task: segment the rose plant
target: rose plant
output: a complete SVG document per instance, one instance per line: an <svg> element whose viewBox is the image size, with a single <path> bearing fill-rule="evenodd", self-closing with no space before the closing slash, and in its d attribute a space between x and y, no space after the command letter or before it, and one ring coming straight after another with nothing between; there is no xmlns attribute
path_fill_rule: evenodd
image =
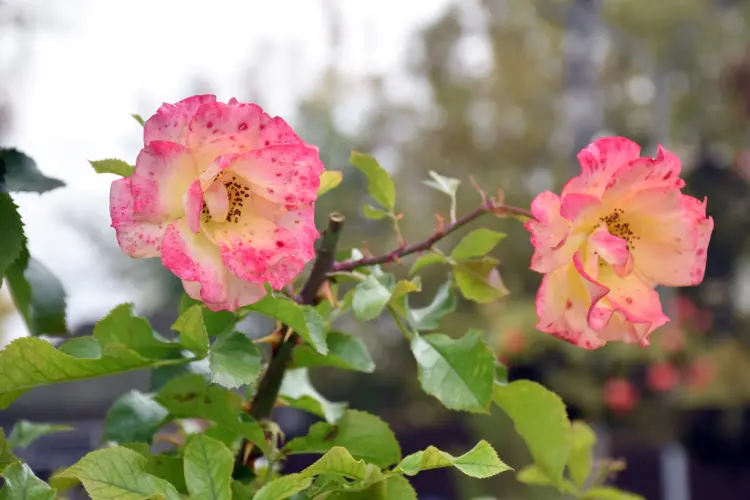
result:
<svg viewBox="0 0 750 500"><path fill-rule="evenodd" d="M43 176L28 157L15 150L2 149L0 177L0 271L32 335L12 342L0 354L0 406L7 407L21 394L35 387L140 369L152 369L161 381L152 393L131 392L117 399L105 422L106 444L44 482L12 454L12 447L59 428L22 421L0 445L5 498L55 498L79 483L93 499L403 499L417 498L407 478L434 468L451 467L471 477L484 478L512 470L485 440L458 457L433 447L404 456L389 426L378 417L323 398L310 384L307 372L323 365L370 373L375 368L363 342L335 329L344 314L366 323L387 313L403 334L416 363L421 388L451 410L487 414L494 405L511 419L530 451L534 463L518 468L517 478L526 484L553 487L572 499L638 499L605 483L623 464L593 458L596 436L584 422L570 421L560 398L539 384L523 380L507 383L507 371L477 330L451 336L438 332L442 319L454 310L457 298L489 305L508 294L491 253L505 235L484 227L470 231L448 252L438 248L442 239L487 214L521 219L529 230L535 250L530 267L545 275L537 299L538 329L590 350L616 340L647 346L652 331L667 322L654 288L659 284L679 286L701 282L712 224L703 202L681 195L680 160L662 148L655 159L639 157L639 148L625 138L601 138L579 154L583 172L568 183L560 195L541 193L528 210L510 206L476 188L482 200L476 209L458 218L455 207L460 181L432 172L425 184L448 195L452 208L426 239L412 243L400 232L395 183L374 157L354 151L348 161L365 176L374 205L364 205L364 217L393 222L400 245L384 255L337 247L346 220L333 212L321 232L314 223L315 200L338 186L343 172L324 169L316 147L305 143L282 118L272 118L256 105L201 95L163 106L144 124L144 146L133 165L112 159L91 162L97 172L120 176L111 185L110 216L121 251L134 258L156 258L183 283L185 293L172 334L158 333L127 304L119 305L97 323L92 336L64 339L56 345L38 336L65 336L64 293L52 273L28 255L20 216L9 193L15 191L46 191L62 184ZM321 418L304 436L287 441L272 417L276 406L295 407ZM449 276L426 308L412 308L409 295L421 292L420 270L433 265L447 266ZM238 323L253 313L276 320L274 330L251 338L237 331ZM297 453L320 457L301 472L283 474L284 459ZM401 264L412 261L408 276L399 279L384 266ZM167 433L170 449L158 453L152 444Z"/></svg>

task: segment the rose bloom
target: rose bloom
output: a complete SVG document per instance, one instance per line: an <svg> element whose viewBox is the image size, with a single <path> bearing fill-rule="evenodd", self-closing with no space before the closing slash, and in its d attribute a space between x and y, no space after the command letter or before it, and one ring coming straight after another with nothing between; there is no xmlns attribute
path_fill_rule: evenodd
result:
<svg viewBox="0 0 750 500"><path fill-rule="evenodd" d="M648 337L653 330L669 321L663 312L655 286L684 286L700 284L704 276L707 246L713 227L713 220L706 216L706 203L680 193L685 181L680 179L681 163L677 157L660 146L656 158L639 157L640 147L626 138L610 137L597 140L578 154L582 172L565 185L560 196L550 192L539 193L530 207L535 218L526 223L534 249L530 268L545 275L537 296L538 329L588 349L599 348L611 340L648 345Z"/></svg>
<svg viewBox="0 0 750 500"><path fill-rule="evenodd" d="M231 99L228 103L217 102L214 95L192 96L175 104L165 104L144 124L144 148L137 157L134 175L112 182L110 197L110 214L120 247L124 253L137 258L160 257L165 267L181 279L188 296L204 302L211 310L233 310L261 299L265 294L264 282L278 290L295 279L314 254L314 243L319 234L314 225L314 203L323 167L316 148L303 142L283 119L269 117L259 106Z"/></svg>
<svg viewBox="0 0 750 500"><path fill-rule="evenodd" d="M628 413L634 409L639 399L639 395L637 389L627 379L614 377L610 379L605 383L604 390L604 400L605 404L612 412L620 414Z"/></svg>
<svg viewBox="0 0 750 500"><path fill-rule="evenodd" d="M672 364L664 362L651 364L647 370L646 379L647 385L655 392L665 392L670 390L676 386L680 380L680 373Z"/></svg>

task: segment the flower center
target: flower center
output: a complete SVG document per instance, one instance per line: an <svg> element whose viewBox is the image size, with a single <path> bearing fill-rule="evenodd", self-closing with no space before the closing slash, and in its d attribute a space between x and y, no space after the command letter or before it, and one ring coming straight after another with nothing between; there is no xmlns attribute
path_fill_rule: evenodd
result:
<svg viewBox="0 0 750 500"><path fill-rule="evenodd" d="M213 220L220 222L239 223L245 203L250 203L249 199L252 191L243 178L231 172L227 172L220 175L215 182L224 186L219 188L225 191L227 199L226 205L220 203L221 206L207 205L204 200L202 211L202 217L204 223ZM226 207L226 215L223 214Z"/></svg>
<svg viewBox="0 0 750 500"><path fill-rule="evenodd" d="M628 250L632 250L635 241L641 239L632 230L629 223L624 220L625 212L619 208L615 208L612 213L604 217L600 217L600 222L606 224L609 233L626 241Z"/></svg>

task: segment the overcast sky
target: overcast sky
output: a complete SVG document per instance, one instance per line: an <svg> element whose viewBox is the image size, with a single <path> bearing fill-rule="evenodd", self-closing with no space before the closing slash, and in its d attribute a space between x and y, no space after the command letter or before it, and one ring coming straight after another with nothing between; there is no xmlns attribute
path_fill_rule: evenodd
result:
<svg viewBox="0 0 750 500"><path fill-rule="evenodd" d="M185 97L198 77L209 84L222 100L248 97L248 66L260 56L267 62L254 83L263 91L264 104L270 114L286 116L294 110L296 100L314 86L320 70L328 60L327 27L321 0L128 0L74 0L50 2L16 0L18 4L38 5L42 17L40 26L31 37L31 55L20 78L14 79L14 124L4 146L16 146L32 156L45 173L65 180L69 186L44 195L17 195L32 254L56 271L69 294L69 319L72 326L101 317L116 303L134 300L139 294L107 279L106 267L97 261L98 255L72 226L71 214L91 220L104 238L114 239L114 231L108 228L108 189L113 177L94 174L86 160L116 157L133 162L141 145L140 128L129 115L135 111L147 117L163 102L172 102ZM335 0L343 22L342 50L338 55L338 69L354 77L370 73L397 74L403 71L405 51L415 30L442 13L449 1L411 2L400 0L357 1ZM10 322L12 338L23 333L19 320Z"/></svg>

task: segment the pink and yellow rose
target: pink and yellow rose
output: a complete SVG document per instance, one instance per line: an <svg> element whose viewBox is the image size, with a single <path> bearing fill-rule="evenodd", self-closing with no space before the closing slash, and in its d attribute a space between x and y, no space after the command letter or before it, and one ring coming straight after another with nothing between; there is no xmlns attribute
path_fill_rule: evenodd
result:
<svg viewBox="0 0 750 500"><path fill-rule="evenodd" d="M713 227L713 219L706 216L706 203L681 193L684 181L680 179L681 162L674 154L659 146L656 158L640 157L640 147L629 139L609 136L596 141L578 154L582 172L567 183L559 196L551 192L543 192L536 197L531 207L534 218L526 224L534 249L530 268L545 275L537 296L538 329L588 349L598 348L610 341L622 341L647 345L650 333L670 320L663 314L656 285L685 286L700 284L704 276L707 248Z"/></svg>
<svg viewBox="0 0 750 500"><path fill-rule="evenodd" d="M233 310L261 299L265 294L264 282L278 289L291 282L314 255L314 243L319 235L314 223L314 204L320 176L324 169L316 148L303 142L283 119L267 115L259 106L231 99L228 103L217 102L214 95L192 96L175 104L165 104L144 124L144 146L137 158L134 175L112 182L110 198L110 214L120 247L124 253L137 258L160 257L164 265L182 280L186 292L213 310Z"/></svg>

